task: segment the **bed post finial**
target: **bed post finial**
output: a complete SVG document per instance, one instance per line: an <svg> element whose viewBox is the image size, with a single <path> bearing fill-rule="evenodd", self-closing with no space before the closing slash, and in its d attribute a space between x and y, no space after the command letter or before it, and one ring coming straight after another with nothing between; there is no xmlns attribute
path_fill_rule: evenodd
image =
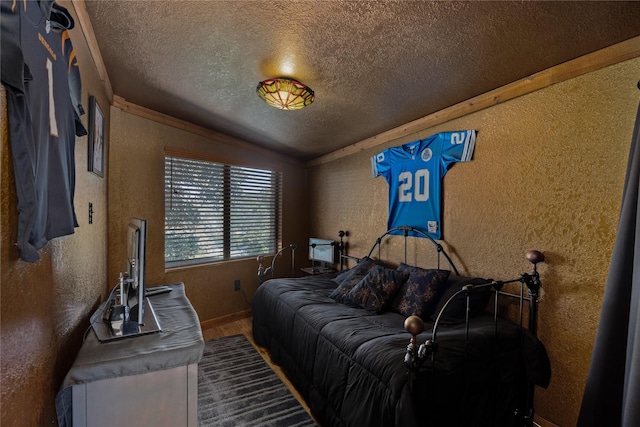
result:
<svg viewBox="0 0 640 427"><path fill-rule="evenodd" d="M340 271L343 271L343 256L344 254L345 244L342 237L346 236L346 232L342 230L340 230L338 234L340 241L338 245L339 257L339 261Z"/></svg>
<svg viewBox="0 0 640 427"><path fill-rule="evenodd" d="M413 315L406 318L404 324L405 328L412 336L408 345L404 361L409 370L413 372L423 363L427 356L433 354L437 348L435 341L429 340L422 344L418 347L416 343L418 334L422 333L424 329L424 322L420 317Z"/></svg>
<svg viewBox="0 0 640 427"><path fill-rule="evenodd" d="M405 329L412 335L414 339L419 334L424 331L424 323L420 317L413 315L406 318L404 324Z"/></svg>
<svg viewBox="0 0 640 427"><path fill-rule="evenodd" d="M526 273L522 274L520 279L524 285L528 288L530 294L529 321L529 331L535 335L537 332L537 306L541 285L540 276L537 270L537 265L545 260L544 254L536 250L532 250L527 252L526 256L527 260L533 264L533 270L530 274Z"/></svg>
<svg viewBox="0 0 640 427"><path fill-rule="evenodd" d="M258 279L258 284L260 285L264 281L264 277L268 274L263 265L264 260L264 256L260 255L256 259L258 263L258 269L257 273Z"/></svg>
<svg viewBox="0 0 640 427"><path fill-rule="evenodd" d="M535 250L531 250L526 253L526 256L527 260L533 264L534 272L538 271L537 270L537 264L543 262L544 262L545 259L544 254L539 251Z"/></svg>
<svg viewBox="0 0 640 427"><path fill-rule="evenodd" d="M526 273L521 276L521 279L526 286L529 290L532 296L537 300L541 284L537 270L537 264L544 262L545 258L544 254L539 251L535 250L531 250L526 253L526 257L529 262L533 265L533 271L529 274Z"/></svg>

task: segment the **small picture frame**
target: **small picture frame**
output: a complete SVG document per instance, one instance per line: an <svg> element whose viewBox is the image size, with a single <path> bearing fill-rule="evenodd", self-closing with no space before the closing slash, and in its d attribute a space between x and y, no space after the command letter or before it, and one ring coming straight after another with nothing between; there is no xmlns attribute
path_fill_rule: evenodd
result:
<svg viewBox="0 0 640 427"><path fill-rule="evenodd" d="M89 96L89 125L88 170L93 173L101 177L104 177L104 131L105 127L104 120L104 116L94 96Z"/></svg>

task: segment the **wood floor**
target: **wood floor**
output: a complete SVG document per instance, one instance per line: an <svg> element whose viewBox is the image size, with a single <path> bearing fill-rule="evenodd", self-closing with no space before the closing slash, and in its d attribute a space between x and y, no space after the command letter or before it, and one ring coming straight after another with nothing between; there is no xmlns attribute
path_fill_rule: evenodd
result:
<svg viewBox="0 0 640 427"><path fill-rule="evenodd" d="M202 333L205 341L226 336L242 334L248 339L258 352L291 392L318 425L320 425L311 413L308 406L298 391L292 385L280 367L272 363L267 350L256 345L253 339L252 332L252 317L247 317L226 323L203 327Z"/></svg>

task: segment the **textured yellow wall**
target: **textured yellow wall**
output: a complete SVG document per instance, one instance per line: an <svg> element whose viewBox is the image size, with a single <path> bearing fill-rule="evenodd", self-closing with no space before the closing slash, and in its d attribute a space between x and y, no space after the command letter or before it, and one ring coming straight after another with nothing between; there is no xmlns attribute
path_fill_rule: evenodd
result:
<svg viewBox="0 0 640 427"><path fill-rule="evenodd" d="M340 229L348 231L349 253L355 256L365 255L375 240L386 228L388 187L383 177L372 178L369 158L378 151L446 130L477 129L478 135L472 162L455 164L444 178L444 197L443 236L445 245L463 274L504 279L517 278L521 272L531 271L523 255L531 248L545 252L546 262L540 268L543 287L540 309L539 334L549 351L553 372L549 389L536 389L536 411L543 418L564 427L570 427L576 423L591 356L617 223L628 154L640 93L636 86L640 77L640 59L634 59L539 91L398 140L387 141L378 147L312 168L308 172L310 199L310 227L312 235L332 235ZM424 260L410 259L414 263L422 265Z"/></svg>
<svg viewBox="0 0 640 427"><path fill-rule="evenodd" d="M201 322L232 314L250 308L248 304L257 288L257 264L254 258L165 271L164 266L164 147L170 147L217 156L222 161L238 162L242 165L271 168L283 172L283 244L304 242L306 234L305 192L306 178L304 167L260 149L250 150L212 140L128 113L112 106L111 111L110 167L109 184L109 280L115 283L119 272L126 268L126 228L130 217L137 216L148 220L147 262L147 284L184 282L187 295L199 315ZM246 294L232 290L235 279L239 279ZM283 272L290 271L289 266L283 265Z"/></svg>
<svg viewBox="0 0 640 427"><path fill-rule="evenodd" d="M541 307L540 332L550 354L554 371L550 389L536 391L537 411L541 416L564 427L574 425L588 369L616 225L631 132L640 94L635 87L640 72L640 60L636 59L555 86L423 132L405 140L387 141L380 149L444 130L474 128L480 132L473 162L455 165L444 179L444 238L459 267L466 273L507 279L528 268L522 254L533 247L545 252L548 261L541 268L544 289ZM162 152L164 145L212 153L225 157L264 162L265 155L232 147L111 109L79 27L70 32L81 67L84 108L88 110L88 95L96 96L107 121L107 162L105 179L86 171L87 137L76 139L76 209L80 226L74 235L53 240L41 252L41 261L31 265L18 260L15 246L17 222L15 185L10 157L4 91L0 89L0 231L0 351L2 399L0 425L55 425L54 397L81 344L91 313L111 288L124 262L124 231L130 215L145 216L150 222L149 283L185 282L189 296L203 322L248 308L241 293L232 291L233 280L240 279L250 301L256 286L256 262L252 259L166 272L162 263L163 240ZM358 256L368 251L373 240L386 228L387 186L382 178L371 179L369 158L378 148L308 170L309 192L306 187L307 175L303 168L270 160L285 172L284 243L305 243L308 219L313 236L337 238L338 229L348 230L349 251ZM94 203L94 223L89 225L87 219L88 202ZM143 193L138 199L129 192L134 183ZM298 250L297 263L307 265L303 250ZM74 13L69 1L59 2ZM307 207L306 194L314 195Z"/></svg>
<svg viewBox="0 0 640 427"><path fill-rule="evenodd" d="M89 316L106 295L107 260L106 255L107 212L106 180L87 172L87 137L76 138L76 180L75 207L79 225L74 234L53 240L40 251L41 260L33 264L19 260L15 244L17 233L17 199L7 129L8 121L4 88L0 92L1 101L0 130L2 147L1 162L1 241L0 326L2 378L2 398L0 426L31 426L56 425L54 403L55 394L73 361L82 342L82 336L89 324ZM70 32L80 66L83 87L82 100L87 113L89 94L96 96L108 123L109 115L108 103L81 32L77 27ZM94 220L92 226L88 224L88 202L94 203ZM73 13L73 8L67 1L61 2ZM88 113L82 120L88 128Z"/></svg>

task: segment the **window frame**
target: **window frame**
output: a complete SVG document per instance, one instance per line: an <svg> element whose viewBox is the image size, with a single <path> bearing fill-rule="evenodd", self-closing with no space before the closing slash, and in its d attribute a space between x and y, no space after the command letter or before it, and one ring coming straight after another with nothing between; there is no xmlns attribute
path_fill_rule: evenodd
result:
<svg viewBox="0 0 640 427"><path fill-rule="evenodd" d="M277 253L282 247L283 223L283 198L284 174L282 170L270 164L250 164L219 156L203 153L194 152L165 146L163 163L164 193L164 262L165 270L169 270L211 264L215 264L253 258L259 255L268 255ZM223 216L222 257L214 256L198 258L167 261L167 179L167 164L169 158L177 158L212 163L218 166L222 166L224 170L223 187ZM272 214L273 226L270 232L273 236L273 242L266 242L269 248L266 252L262 250L245 255L237 256L232 256L232 249L233 243L231 235L233 220L231 216L231 173L232 169L245 169L263 171L272 173L272 186L276 185L273 196L271 210ZM259 241L255 246L262 246Z"/></svg>

